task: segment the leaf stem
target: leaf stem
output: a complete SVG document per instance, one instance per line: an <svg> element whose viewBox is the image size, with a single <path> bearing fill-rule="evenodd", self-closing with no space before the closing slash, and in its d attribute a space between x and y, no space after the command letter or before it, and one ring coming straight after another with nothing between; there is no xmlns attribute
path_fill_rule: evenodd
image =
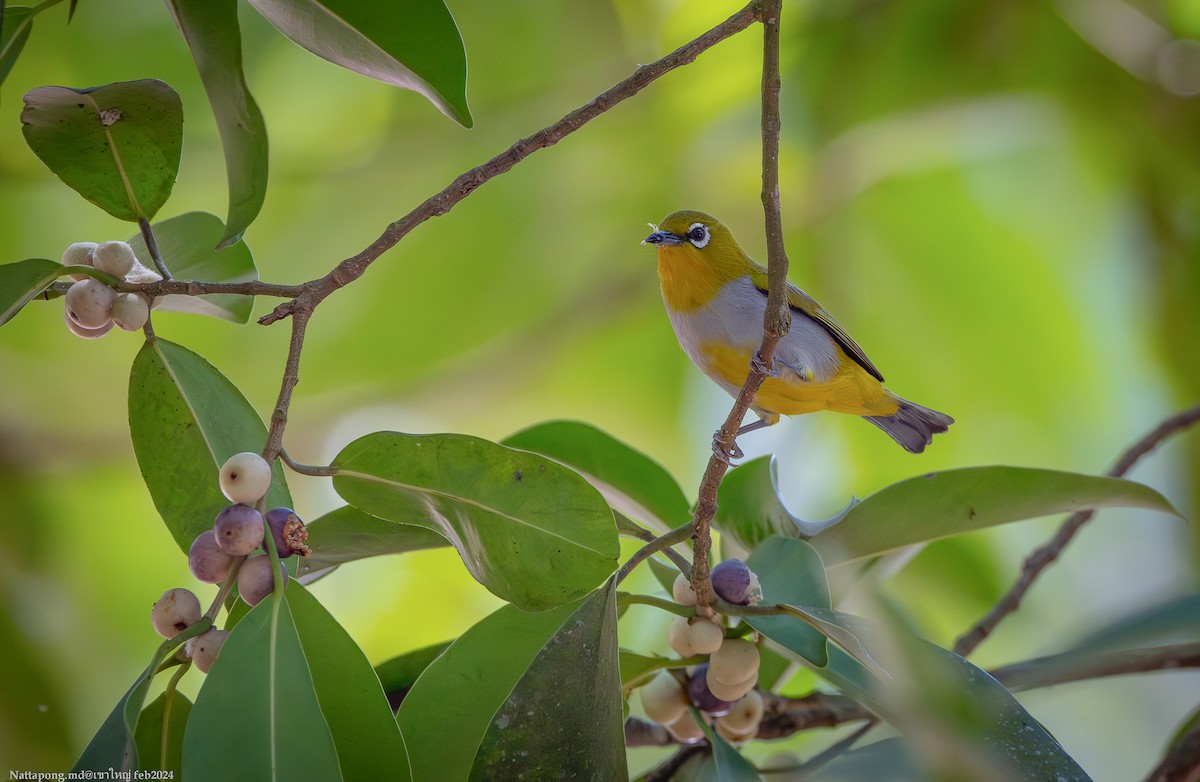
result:
<svg viewBox="0 0 1200 782"><path fill-rule="evenodd" d="M331 477L337 474L338 470L332 466L319 465L321 466L303 464L292 460L286 449L281 447L279 451L279 458L292 470L300 474L316 477Z"/></svg>
<svg viewBox="0 0 1200 782"><path fill-rule="evenodd" d="M696 615L695 608L688 606L683 606L672 601L650 595L620 592L617 595L618 605L626 605L639 604L652 606L677 615L689 618Z"/></svg>
<svg viewBox="0 0 1200 782"><path fill-rule="evenodd" d="M144 242L157 270L165 280L172 280L173 278L161 255L149 221L144 217L138 217L138 225Z"/></svg>
<svg viewBox="0 0 1200 782"><path fill-rule="evenodd" d="M637 565L658 551L664 551L669 555L674 554L673 560L677 565L681 565L681 572L686 572L690 569L684 559L682 564L674 558L680 556L669 548L675 544L687 540L692 534L693 526L690 522L676 528L661 536L652 540L632 555L628 561L622 565L617 574L616 583L620 584Z"/></svg>

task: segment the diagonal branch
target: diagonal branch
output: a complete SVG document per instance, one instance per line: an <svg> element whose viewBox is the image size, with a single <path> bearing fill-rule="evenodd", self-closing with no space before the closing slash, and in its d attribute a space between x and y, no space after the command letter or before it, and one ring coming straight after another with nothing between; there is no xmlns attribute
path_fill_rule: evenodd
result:
<svg viewBox="0 0 1200 782"><path fill-rule="evenodd" d="M709 572L709 554L711 547L711 522L717 508L717 493L729 464L728 454L736 453L735 442L739 427L755 395L771 369L772 358L778 343L790 326L790 313L786 297L787 259L783 245L778 178L779 121L779 18L782 0L765 0L759 10L764 32L764 49L762 79L762 192L768 247L768 299L764 322L764 338L728 417L714 435L714 454L710 458L701 482L693 522L694 533L692 583L700 605L709 606L714 599Z"/></svg>
<svg viewBox="0 0 1200 782"><path fill-rule="evenodd" d="M1029 588L1044 569L1055 561L1082 526L1088 522L1096 512L1093 508L1074 513L1066 520L1051 540L1033 552L1025 561L1017 581L992 609L956 641L954 651L961 656L967 656L987 637L1006 616L1016 611ZM1200 421L1200 404L1166 420L1126 451L1107 474L1112 477L1123 477L1143 457L1164 440Z"/></svg>

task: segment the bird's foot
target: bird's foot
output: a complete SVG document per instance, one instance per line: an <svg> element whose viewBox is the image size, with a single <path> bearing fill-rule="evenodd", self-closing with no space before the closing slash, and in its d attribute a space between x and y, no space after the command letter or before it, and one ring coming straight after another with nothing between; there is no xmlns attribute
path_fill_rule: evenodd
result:
<svg viewBox="0 0 1200 782"><path fill-rule="evenodd" d="M727 464L731 464L733 460L743 458L744 452L736 445L736 440L732 440L727 447L722 443L719 432L713 436L712 447L713 454L721 461Z"/></svg>
<svg viewBox="0 0 1200 782"><path fill-rule="evenodd" d="M769 368L764 361L759 350L755 350L750 362L751 368L755 371L763 374L767 377L774 378L780 377L780 371L777 366L778 362L774 362L776 365Z"/></svg>

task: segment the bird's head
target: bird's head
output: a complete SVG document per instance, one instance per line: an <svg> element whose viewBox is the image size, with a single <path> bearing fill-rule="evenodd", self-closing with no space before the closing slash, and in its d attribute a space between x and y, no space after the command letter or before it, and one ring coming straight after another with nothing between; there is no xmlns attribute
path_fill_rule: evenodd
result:
<svg viewBox="0 0 1200 782"><path fill-rule="evenodd" d="M715 218L702 212L684 210L671 213L658 225L650 224L654 231L643 240L642 244L654 244L662 248L688 245L706 255L732 248L737 248L737 244L729 230Z"/></svg>
<svg viewBox="0 0 1200 782"><path fill-rule="evenodd" d="M751 272L756 264L742 250L728 228L715 218L702 212L686 210L671 213L657 226L652 224L653 232L641 243L654 245L658 248L659 271L665 285L681 284L699 277L717 284L724 283Z"/></svg>

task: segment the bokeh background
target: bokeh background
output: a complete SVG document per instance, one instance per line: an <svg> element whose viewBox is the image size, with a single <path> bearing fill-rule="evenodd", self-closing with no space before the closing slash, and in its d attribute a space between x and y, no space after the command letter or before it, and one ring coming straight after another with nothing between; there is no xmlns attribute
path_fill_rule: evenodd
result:
<svg viewBox="0 0 1200 782"><path fill-rule="evenodd" d="M1098 473L1160 419L1200 398L1200 4L1189 1L1041 0L1007 3L788 0L783 17L782 197L793 280L819 298L858 339L898 393L956 416L958 423L920 458L907 455L865 422L830 414L808 416L744 438L748 456L776 453L785 497L798 515L819 519L891 482L930 470L1001 463ZM728 400L685 361L663 314L646 225L681 207L710 211L731 226L751 255L765 258L759 190L759 30L752 27L479 190L446 216L424 224L317 312L309 331L286 447L300 461L325 463L350 439L372 430L463 432L496 439L546 418L590 421L663 463L692 497ZM61 303L35 303L0 332L0 769L65 770L157 646L147 612L165 588L196 585L141 485L127 430L126 383L139 336L116 332L94 343L72 338L61 324ZM723 19L740 6L713 0L449 0L466 42L474 130L457 128L421 98L357 76L310 56L242 7L247 77L269 123L272 168L266 209L246 235L264 280L297 283L320 275L451 180ZM129 237L131 228L86 203L43 168L20 137L21 94L47 83L81 87L156 76L182 93L186 120L182 171L162 217L200 209L224 215L226 194L219 138L191 59L162 4L82 2L68 27L65 3L44 13L0 94L0 262L59 255L70 242ZM1109 620L1196 588L1196 527L1160 514L1103 511L974 659L986 667L1055 651ZM315 589L374 661L457 635L499 604L462 569L451 549L350 564ZM1060 687L1021 698L1098 781L1141 778L1200 692L1197 676L1177 672ZM948 645L1011 584L1022 557L1056 528L1051 518L931 544L880 583L925 636ZM278 390L288 331L165 313L154 317L157 332L206 356L266 415ZM1185 434L1162 447L1133 473L1195 517L1200 434ZM624 646L665 652L665 619L638 607L621 623ZM310 519L339 504L326 480L291 477L299 513ZM829 738L823 734L786 745L805 756ZM789 687L800 693L816 681L803 673ZM635 769L663 754L637 751Z"/></svg>

